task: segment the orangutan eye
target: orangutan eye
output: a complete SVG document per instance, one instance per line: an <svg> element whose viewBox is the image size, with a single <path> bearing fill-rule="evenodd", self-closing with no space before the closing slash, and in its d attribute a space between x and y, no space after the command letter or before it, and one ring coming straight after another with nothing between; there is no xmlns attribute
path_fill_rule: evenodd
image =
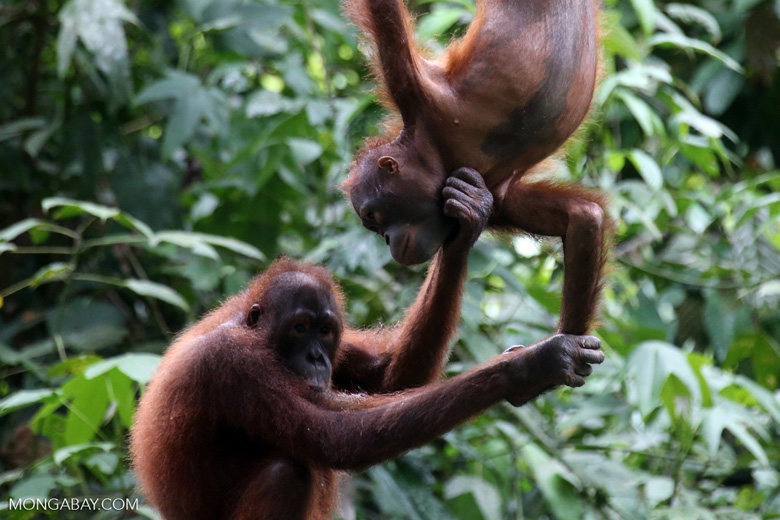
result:
<svg viewBox="0 0 780 520"><path fill-rule="evenodd" d="M261 313L261 309L259 305L256 304L252 306L247 317L247 325L251 327L256 325L260 319Z"/></svg>
<svg viewBox="0 0 780 520"><path fill-rule="evenodd" d="M305 325L300 323L299 323L294 326L294 330L297 332L301 333L305 333L307 329Z"/></svg>
<svg viewBox="0 0 780 520"><path fill-rule="evenodd" d="M332 328L330 326L326 325L320 329L321 334L326 335L330 334L332 332Z"/></svg>

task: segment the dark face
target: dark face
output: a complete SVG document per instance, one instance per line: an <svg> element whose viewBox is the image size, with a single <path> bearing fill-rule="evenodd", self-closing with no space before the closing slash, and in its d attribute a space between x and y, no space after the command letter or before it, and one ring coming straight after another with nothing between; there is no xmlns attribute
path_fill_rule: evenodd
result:
<svg viewBox="0 0 780 520"><path fill-rule="evenodd" d="M247 322L248 326L273 327L271 338L288 367L297 374L303 377L313 386L321 388L329 388L331 378L332 364L339 343L341 328L339 311L335 298L328 288L317 280L303 273L293 272L281 275L275 279L272 286L267 293L266 305L255 304L248 313Z"/></svg>
<svg viewBox="0 0 780 520"><path fill-rule="evenodd" d="M357 181L350 189L351 202L364 227L382 236L389 247L394 259L404 265L412 265L424 262L431 258L455 229L456 221L443 215L441 190L444 180L432 175L424 175L417 165L401 162L381 154L381 150L366 155L358 166Z"/></svg>

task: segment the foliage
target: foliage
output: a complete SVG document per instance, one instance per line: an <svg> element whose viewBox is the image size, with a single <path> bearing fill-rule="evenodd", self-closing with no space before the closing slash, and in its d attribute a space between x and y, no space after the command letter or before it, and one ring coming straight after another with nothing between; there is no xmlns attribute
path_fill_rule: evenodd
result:
<svg viewBox="0 0 780 520"><path fill-rule="evenodd" d="M384 245L363 230L337 188L359 139L374 132L382 111L374 100L353 27L344 22L336 0L181 0L173 3L142 0L7 0L0 8L0 164L0 316L0 435L3 439L0 486L5 497L132 497L134 481L127 465L126 438L135 404L172 335L224 297L236 291L274 256L287 254L323 262L338 275L348 295L350 315L357 325L396 320L412 299L424 272L393 264ZM665 2L610 0L605 8L604 75L591 121L570 146L557 175L607 190L618 227L600 334L609 357L582 389L557 391L520 410L502 406L432 444L355 477L358 518L466 519L555 518L755 519L780 517L780 253L780 53L780 3L770 0ZM560 244L521 237L506 242L483 238L473 252L463 320L448 373L455 374L513 344L534 342L553 331L560 305ZM466 25L475 11L470 0L419 2L418 35L434 52ZM123 512L50 512L45 518L118 518ZM4 518L33 518L34 512L4 511ZM157 518L147 507L123 515Z"/></svg>

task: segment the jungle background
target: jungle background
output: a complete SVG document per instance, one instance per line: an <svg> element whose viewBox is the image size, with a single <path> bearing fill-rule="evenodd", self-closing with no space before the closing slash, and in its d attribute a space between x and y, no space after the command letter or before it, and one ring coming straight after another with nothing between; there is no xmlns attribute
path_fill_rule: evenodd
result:
<svg viewBox="0 0 780 520"><path fill-rule="evenodd" d="M392 261L381 239L363 229L338 187L362 138L375 134L383 112L376 101L354 28L345 22L336 0L4 0L0 5L0 489L2 518L158 518L154 510L86 512L7 511L9 497L136 497L125 442L136 402L172 335L239 288L281 254L321 262L335 273L348 295L350 320L359 327L398 320L418 289L426 267L404 268ZM518 410L504 404L432 444L355 476L355 508L360 519L764 519L780 517L780 0L699 0L686 2L605 0L603 76L591 119L557 163L556 175L606 190L618 225L599 329L607 359L580 390L561 389ZM560 306L561 241L482 239L473 251L461 327L447 371L452 376L516 343L527 344L553 333ZM419 40L434 52L463 30L475 11L471 0L415 1Z"/></svg>

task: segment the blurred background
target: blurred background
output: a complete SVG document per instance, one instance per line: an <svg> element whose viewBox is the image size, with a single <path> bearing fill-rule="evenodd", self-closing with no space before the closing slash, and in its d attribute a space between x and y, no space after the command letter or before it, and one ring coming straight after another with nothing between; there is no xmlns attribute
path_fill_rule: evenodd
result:
<svg viewBox="0 0 780 520"><path fill-rule="evenodd" d="M345 22L336 0L4 0L0 6L0 497L2 518L158 518L153 510L86 512L7 511L9 497L137 497L127 463L126 438L137 400L172 335L239 288L281 253L322 263L335 272L348 295L351 323L362 326L396 321L415 294L426 268L403 268L392 261L382 239L363 229L337 187L360 140L375 133L383 112L376 102L354 28ZM780 519L780 14L780 0L698 0L691 2L605 0L604 74L591 119L558 163L556 175L607 191L618 229L598 333L608 357L581 390L559 390L519 410L503 405L425 447L355 476L355 509L359 519ZM448 373L454 375L516 343L529 344L553 332L561 303L561 245L522 237L503 242L483 236L472 253L466 302ZM475 11L471 0L414 1L419 40L434 52L465 28Z"/></svg>

